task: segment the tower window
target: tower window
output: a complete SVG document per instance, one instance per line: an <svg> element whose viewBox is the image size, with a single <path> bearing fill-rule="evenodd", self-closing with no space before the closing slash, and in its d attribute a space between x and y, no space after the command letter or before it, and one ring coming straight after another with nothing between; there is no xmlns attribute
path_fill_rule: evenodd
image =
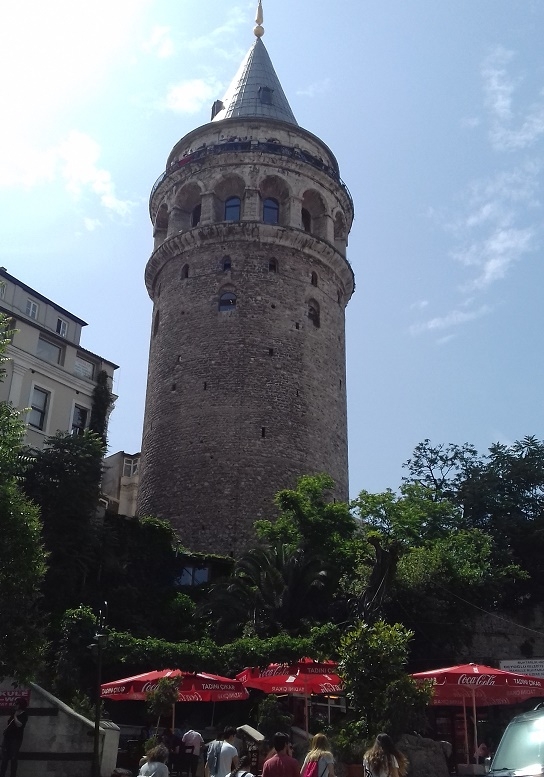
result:
<svg viewBox="0 0 544 777"><path fill-rule="evenodd" d="M219 301L219 312L225 312L233 310L236 306L236 295L232 292L226 292L221 295Z"/></svg>
<svg viewBox="0 0 544 777"><path fill-rule="evenodd" d="M181 278L183 279L187 279L189 276L189 265L187 264L185 264L182 269L181 274Z"/></svg>
<svg viewBox="0 0 544 777"><path fill-rule="evenodd" d="M313 301L309 303L308 310L308 317L312 322L316 328L320 328L320 318L319 307L317 303Z"/></svg>
<svg viewBox="0 0 544 777"><path fill-rule="evenodd" d="M225 271L229 271L233 268L232 267L231 257L227 255L223 257L222 264L222 268L225 273Z"/></svg>
<svg viewBox="0 0 544 777"><path fill-rule="evenodd" d="M154 338L157 334L159 328L160 318L160 312L158 309L155 315L153 327L153 336Z"/></svg>
<svg viewBox="0 0 544 777"><path fill-rule="evenodd" d="M312 219L310 214L308 210L302 207L301 216L302 228L307 232L311 232L312 223Z"/></svg>
<svg viewBox="0 0 544 777"><path fill-rule="evenodd" d="M273 198L266 198L263 202L263 222L270 224L279 224L279 204L277 200Z"/></svg>
<svg viewBox="0 0 544 777"><path fill-rule="evenodd" d="M318 286L318 278L317 273L313 272L311 274L311 284L316 287Z"/></svg>
<svg viewBox="0 0 544 777"><path fill-rule="evenodd" d="M266 427L261 427L261 437L264 438L266 437Z"/></svg>
<svg viewBox="0 0 544 777"><path fill-rule="evenodd" d="M200 222L201 218L201 205L199 204L193 208L191 215L191 226L193 227L197 226Z"/></svg>
<svg viewBox="0 0 544 777"><path fill-rule="evenodd" d="M277 273L278 271L278 263L276 259L272 257L269 261L268 267L268 271L273 273Z"/></svg>
<svg viewBox="0 0 544 777"><path fill-rule="evenodd" d="M259 89L259 97L261 104L266 105L273 105L273 89L262 85Z"/></svg>
<svg viewBox="0 0 544 777"><path fill-rule="evenodd" d="M240 221L241 209L241 201L239 197L229 197L225 202L225 220L235 222Z"/></svg>

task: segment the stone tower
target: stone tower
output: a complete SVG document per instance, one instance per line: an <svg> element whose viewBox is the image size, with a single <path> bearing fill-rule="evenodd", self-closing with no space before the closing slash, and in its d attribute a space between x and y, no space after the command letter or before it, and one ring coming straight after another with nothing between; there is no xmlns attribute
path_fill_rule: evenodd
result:
<svg viewBox="0 0 544 777"><path fill-rule="evenodd" d="M345 372L345 309L354 289L354 276L346 257L347 236L353 219L353 205L331 150L317 137L298 126L263 43L262 9L259 1L255 41L222 101L213 104L211 122L190 132L173 147L164 172L152 188L150 202L155 245L144 276L153 307L138 513L166 518L175 526L184 545L192 550L239 554L252 542L254 520L274 515L273 495L280 489L294 486L299 475L326 472L336 480L338 499L348 498L347 426Z"/></svg>

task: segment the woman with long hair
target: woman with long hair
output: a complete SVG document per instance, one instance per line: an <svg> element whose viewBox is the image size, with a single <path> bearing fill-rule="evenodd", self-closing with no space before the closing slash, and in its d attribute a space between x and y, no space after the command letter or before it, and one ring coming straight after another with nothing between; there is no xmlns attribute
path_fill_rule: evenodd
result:
<svg viewBox="0 0 544 777"><path fill-rule="evenodd" d="M322 732L314 736L311 741L310 748L305 758L301 771L301 777L305 777L309 769L309 765L316 762L317 770L312 769L315 773L315 777L335 777L334 766L334 760L327 737Z"/></svg>
<svg viewBox="0 0 544 777"><path fill-rule="evenodd" d="M408 759L397 749L389 735L385 733L380 733L376 738L374 745L364 754L363 763L365 771L365 777L405 777L408 770Z"/></svg>

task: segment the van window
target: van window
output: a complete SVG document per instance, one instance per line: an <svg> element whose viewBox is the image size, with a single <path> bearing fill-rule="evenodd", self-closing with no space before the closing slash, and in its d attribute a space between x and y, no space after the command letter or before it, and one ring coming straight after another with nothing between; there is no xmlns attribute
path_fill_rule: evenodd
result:
<svg viewBox="0 0 544 777"><path fill-rule="evenodd" d="M523 770L526 775L541 774L541 768L544 763L544 712L521 716L510 723L505 732L496 751L491 767L491 774L506 770Z"/></svg>

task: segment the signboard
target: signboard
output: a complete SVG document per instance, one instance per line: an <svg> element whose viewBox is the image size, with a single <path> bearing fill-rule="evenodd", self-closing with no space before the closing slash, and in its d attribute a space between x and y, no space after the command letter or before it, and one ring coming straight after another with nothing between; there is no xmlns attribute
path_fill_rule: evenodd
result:
<svg viewBox="0 0 544 777"><path fill-rule="evenodd" d="M16 700L22 698L29 702L30 700L30 689L22 687L14 688L12 687L8 688L0 687L0 710L13 710Z"/></svg>
<svg viewBox="0 0 544 777"><path fill-rule="evenodd" d="M500 661L500 669L530 676L544 678L544 658L540 659L532 659L508 660Z"/></svg>

